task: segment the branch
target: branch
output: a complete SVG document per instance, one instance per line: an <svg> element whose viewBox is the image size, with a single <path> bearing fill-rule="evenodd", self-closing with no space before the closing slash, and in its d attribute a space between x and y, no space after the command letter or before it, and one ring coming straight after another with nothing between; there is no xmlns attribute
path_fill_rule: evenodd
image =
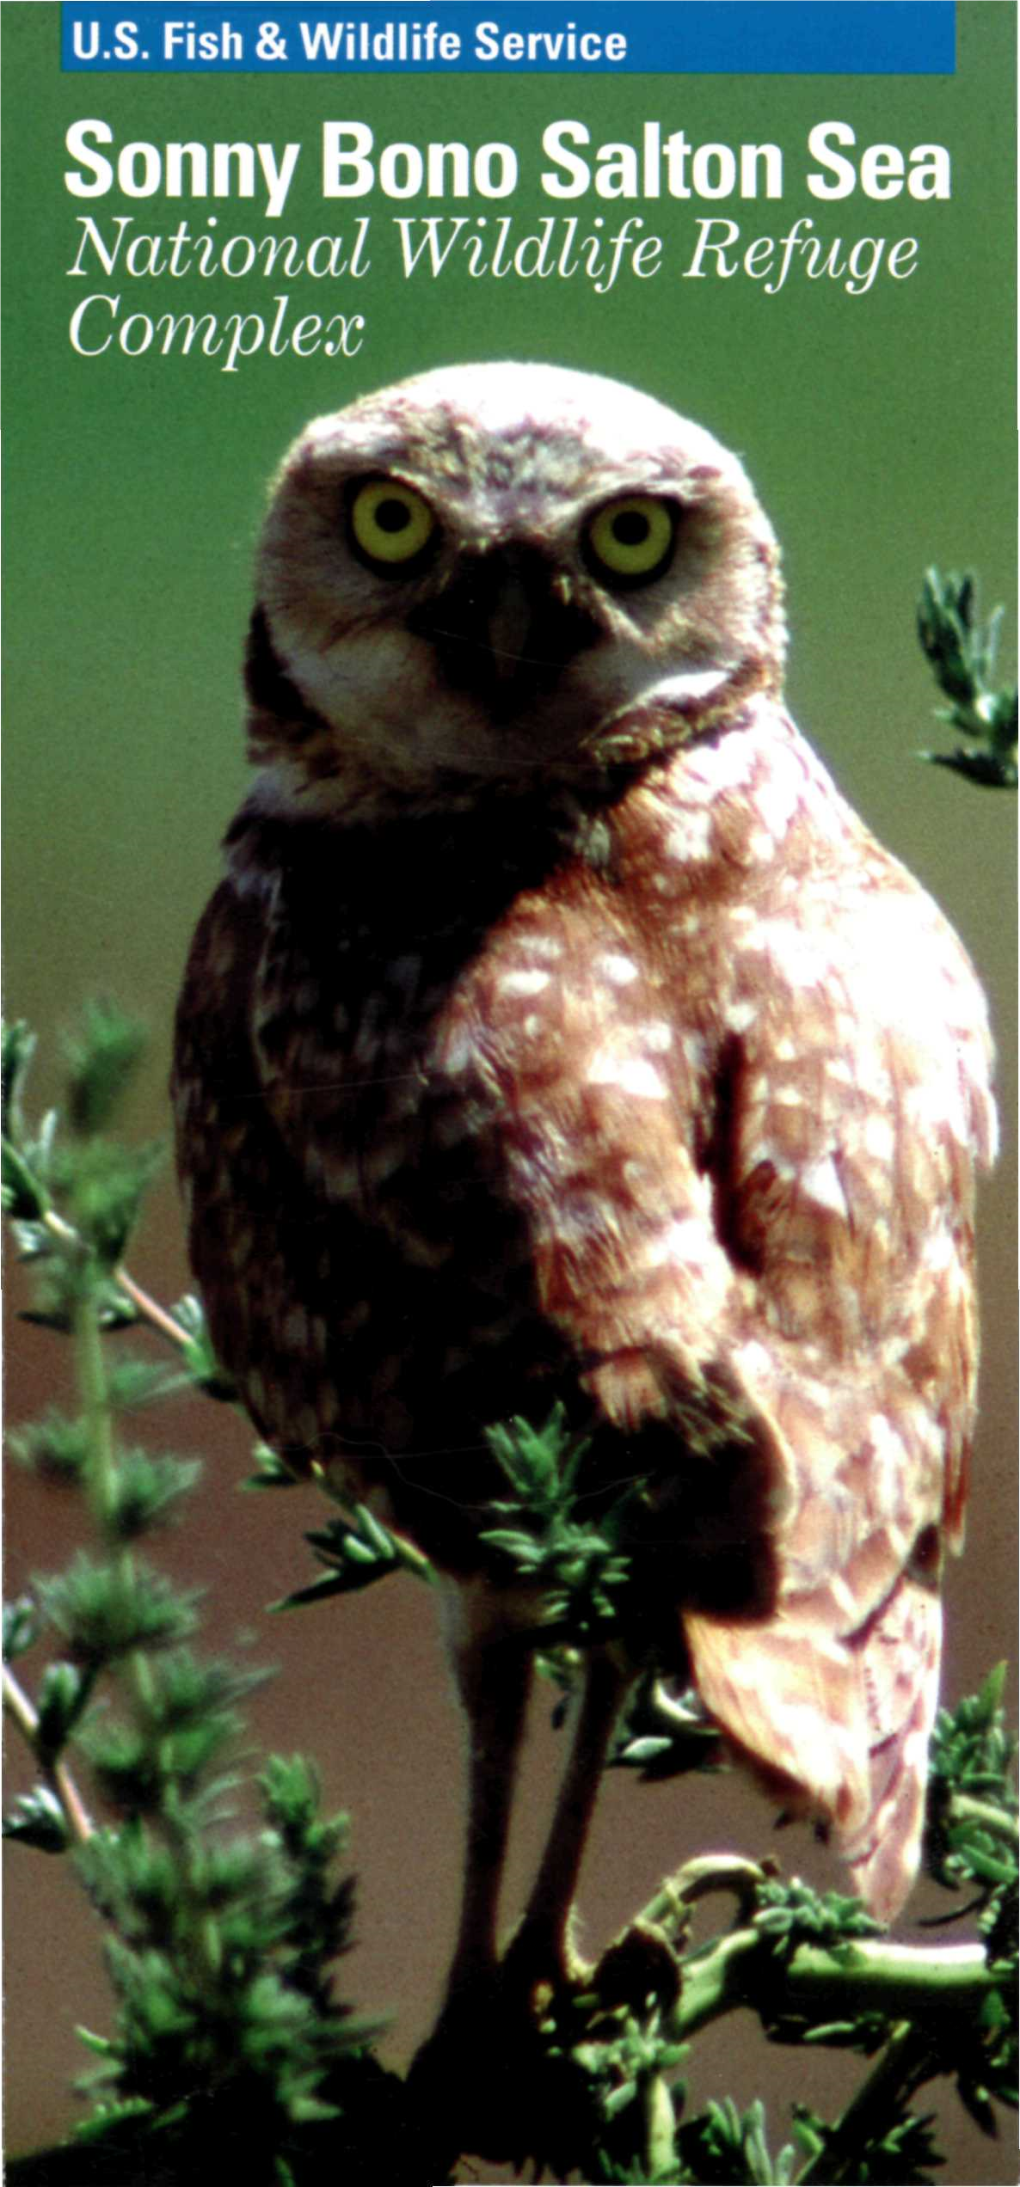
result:
<svg viewBox="0 0 1020 2187"><path fill-rule="evenodd" d="M805 1944L797 1948L785 1972L785 1988L792 2006L804 2005L816 2010L830 1990L845 2016L848 2009L864 2012L877 2010L889 2017L911 2013L927 2021L976 2010L987 1994L998 1986L997 1978L989 1969L982 1944L947 1946L906 1946L882 1940L865 1939L828 1948Z"/></svg>
<svg viewBox="0 0 1020 2187"><path fill-rule="evenodd" d="M797 1946L786 1963L779 1962L759 1928L748 1924L696 1953L684 1963L681 1996L671 2020L671 2034L684 2041L710 2021L743 2005L757 2009L773 2039L782 2039L782 2022L816 2018L831 1998L833 2016L844 2022L862 2013L879 2012L889 2018L911 2015L924 2023L975 2011L997 1984L981 1944L936 1947L896 1945L880 1938L842 1941L831 1947L806 1943Z"/></svg>
<svg viewBox="0 0 1020 2187"><path fill-rule="evenodd" d="M859 2175L861 2156L898 2117L914 2092L936 2068L928 2042L907 2020L896 2025L888 2045L839 2121L825 2136L823 2147L799 2176L798 2187L816 2187L816 2183L832 2184Z"/></svg>

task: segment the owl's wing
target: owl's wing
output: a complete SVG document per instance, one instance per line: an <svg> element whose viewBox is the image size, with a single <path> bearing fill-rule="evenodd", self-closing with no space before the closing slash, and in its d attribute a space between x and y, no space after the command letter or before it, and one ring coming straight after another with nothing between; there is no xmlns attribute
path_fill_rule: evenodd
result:
<svg viewBox="0 0 1020 2187"><path fill-rule="evenodd" d="M833 1823L868 1903L888 1918L905 1896L915 1866L940 1645L938 1582L943 1541L959 1542L976 1354L971 1210L973 1158L990 1152L987 1031L983 1001L963 951L925 894L860 831L845 867L801 887L782 915L747 918L723 953L699 956L697 923L673 921L672 960L651 980L622 919L615 943L593 899L544 903L480 969L463 1044L502 1090L500 1133L510 1192L530 1219L537 1287L546 1312L572 1340L583 1385L661 1479L665 1531L677 1534L677 1596L696 1682L712 1714L783 1795Z"/></svg>
<svg viewBox="0 0 1020 2187"><path fill-rule="evenodd" d="M578 1380L600 1415L635 1446L634 1464L661 1482L664 1530L675 1537L685 1565L677 1596L763 1607L776 1596L773 1538L796 1490L795 1463L767 1398L747 1380L740 1355L740 1336L753 1304L753 1285L718 1232L715 1184L700 1137L705 1102L705 1043L670 1021L670 1000L652 985L621 919L607 915L603 892L586 888L572 868L561 886L518 904L512 921L477 960L435 1045L431 1067L452 1082L460 1073L493 1144L501 1191L525 1224L537 1304L572 1352Z"/></svg>
<svg viewBox="0 0 1020 2187"><path fill-rule="evenodd" d="M717 1179L731 1257L755 1274L755 1334L741 1350L745 1374L767 1404L794 1459L795 1489L776 1542L781 1576L776 1614L756 1629L693 1611L684 1618L696 1681L708 1705L754 1759L805 1793L834 1826L861 1893L880 1917L891 1918L911 1886L922 1828L927 1744L937 1699L942 1545L961 1541L977 1352L972 1220L974 1159L990 1157L994 1119L988 1087L989 1047L983 1000L963 952L933 904L875 849L857 904L821 902L801 902L799 916L820 955L813 970L792 928L759 929L732 1007L746 1029L730 1068L726 1134L717 1146Z"/></svg>

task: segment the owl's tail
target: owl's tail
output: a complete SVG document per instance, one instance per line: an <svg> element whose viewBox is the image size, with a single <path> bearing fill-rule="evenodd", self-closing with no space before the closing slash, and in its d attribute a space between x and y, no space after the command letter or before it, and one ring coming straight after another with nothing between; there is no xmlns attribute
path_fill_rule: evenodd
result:
<svg viewBox="0 0 1020 2187"><path fill-rule="evenodd" d="M786 1806L830 1825L860 1895L875 1918L890 1923L904 1903L917 1874L924 1817L928 1745L937 1702L942 1610L935 1590L904 1575L862 1627L845 1635L818 1622L817 1605L792 1599L767 1623L719 1619L700 1612L684 1613L684 1627L695 1683L706 1707L759 1778Z"/></svg>

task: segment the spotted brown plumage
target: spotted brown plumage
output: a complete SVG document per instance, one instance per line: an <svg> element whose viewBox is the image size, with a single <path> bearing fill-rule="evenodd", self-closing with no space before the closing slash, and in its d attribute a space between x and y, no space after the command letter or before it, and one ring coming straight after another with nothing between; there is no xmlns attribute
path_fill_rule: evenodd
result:
<svg viewBox="0 0 1020 2187"><path fill-rule="evenodd" d="M782 1796L831 1824L865 1899L885 1919L902 1903L916 1866L929 1729L937 1695L941 1549L960 1543L974 1393L972 1168L993 1143L984 1003L965 955L934 904L854 816L782 708L783 618L775 542L739 464L698 428L629 389L548 367L479 366L427 375L311 425L284 464L269 508L247 666L255 785L226 839L226 874L199 927L180 1003L175 1087L192 1256L217 1346L261 1431L296 1464L319 1464L415 1537L454 1583L453 1642L475 1735L475 1790L457 1979L490 1960L522 1688L496 1704L483 1676L521 1616L479 1540L498 1481L483 1429L515 1412L541 1421L557 1399L592 1439L585 1483L594 1501L638 1473L630 1646L690 1675L729 1741ZM561 1819L533 1909L563 1942L564 1903L550 1917L550 1877L572 1889L583 1831ZM625 1673L581 1729L595 1775Z"/></svg>

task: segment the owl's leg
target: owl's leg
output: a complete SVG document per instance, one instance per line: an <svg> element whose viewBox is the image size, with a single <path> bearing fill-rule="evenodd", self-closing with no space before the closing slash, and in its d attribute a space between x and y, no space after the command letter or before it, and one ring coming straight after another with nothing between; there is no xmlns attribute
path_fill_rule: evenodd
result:
<svg viewBox="0 0 1020 2187"><path fill-rule="evenodd" d="M507 2023L502 2010L497 1949L500 1890L506 1857L518 1757L532 1672L530 1651L519 1635L486 1617L484 1604L466 1589L457 1591L451 1640L454 1668L466 1716L469 1745L469 1793L466 1847L459 1927L445 1997L437 2025L417 2053L408 2079L424 2133L433 2150L431 2178L448 2178L460 2146L509 2160L527 2152L518 2146L521 2077L516 2045L520 2036L514 2015ZM461 2138L450 2146L451 2131Z"/></svg>
<svg viewBox="0 0 1020 2187"><path fill-rule="evenodd" d="M622 1702L634 1674L609 1651L596 1651L588 1659L581 1705L572 1747L539 1869L521 1922L506 1957L507 1971L526 1980L563 1979L570 1974L568 1926L587 1837L609 1746Z"/></svg>
<svg viewBox="0 0 1020 2187"><path fill-rule="evenodd" d="M462 2146L520 2167L527 2154L539 2154L555 2143L565 2097L561 2072L547 2057L534 2017L535 1990L567 1972L567 1921L600 1772L626 1678L603 1656L592 1659L575 1739L535 1887L521 1928L501 1965L496 1956L499 1889L505 1858L517 1758L531 1673L528 1641L494 1622L456 1638L455 1661L471 1734L470 1811L461 1922L446 2001L437 2027L418 2054L410 2075L426 2131L435 2138L436 2159L451 2162L444 2140L455 2117ZM459 1623L481 1609L462 1591Z"/></svg>
<svg viewBox="0 0 1020 2187"><path fill-rule="evenodd" d="M454 1636L454 1662L460 1694L467 1717L470 1746L467 1838L459 1930L447 1987L451 1999L492 1978L496 1968L500 1889L506 1856L518 1760L532 1671L528 1646L502 1623L489 1627L470 1623L471 1603L462 1630Z"/></svg>

